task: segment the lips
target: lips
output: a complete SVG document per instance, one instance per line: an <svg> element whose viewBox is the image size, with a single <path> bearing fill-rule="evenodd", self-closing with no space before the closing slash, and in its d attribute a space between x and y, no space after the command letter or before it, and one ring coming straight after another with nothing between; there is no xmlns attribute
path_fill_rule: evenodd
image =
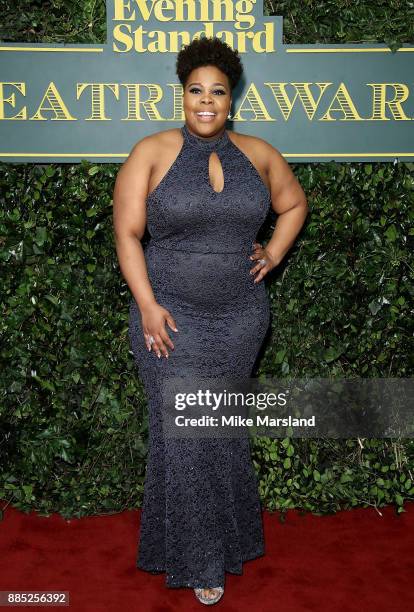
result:
<svg viewBox="0 0 414 612"><path fill-rule="evenodd" d="M217 114L209 111L201 111L196 113L197 117L200 122L212 122L214 119L216 115Z"/></svg>

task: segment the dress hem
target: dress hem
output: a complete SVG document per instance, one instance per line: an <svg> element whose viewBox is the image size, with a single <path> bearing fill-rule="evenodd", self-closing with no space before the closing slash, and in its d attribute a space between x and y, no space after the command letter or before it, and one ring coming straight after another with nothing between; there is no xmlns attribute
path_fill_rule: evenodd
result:
<svg viewBox="0 0 414 612"><path fill-rule="evenodd" d="M197 581L188 581L186 582L181 580L171 581L168 575L166 577L166 584L167 588L209 588ZM137 562L135 567L138 569L156 575L165 573L165 568L155 567L147 567L142 564L142 565ZM259 550L243 557L241 563L244 563L264 556L265 552L263 548ZM235 575L243 575L243 567L238 570L225 568L225 573L229 573ZM214 586L219 586L218 584Z"/></svg>

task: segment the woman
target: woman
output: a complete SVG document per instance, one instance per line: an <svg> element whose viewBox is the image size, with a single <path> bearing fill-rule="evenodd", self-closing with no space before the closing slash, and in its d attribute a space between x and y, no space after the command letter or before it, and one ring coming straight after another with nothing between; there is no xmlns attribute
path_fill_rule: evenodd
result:
<svg viewBox="0 0 414 612"><path fill-rule="evenodd" d="M232 92L243 72L238 52L216 38L201 38L184 47L177 56L176 70L183 89L184 125L145 137L136 144L118 173L114 193L114 228L119 265L133 295L130 307L130 340L136 363L148 396L149 440L137 568L152 572L166 572L166 586L193 588L200 602L212 605L223 595L225 571L242 575L242 562L264 555L261 509L256 478L250 455L249 439L171 439L164 436L161 425L162 381L169 376L249 377L270 321L270 307L262 278L278 265L293 243L308 213L305 194L281 154L264 140L227 131L225 126L232 103ZM265 248L253 241L271 206L279 215L273 236ZM140 242L147 225L151 238L144 251Z"/></svg>

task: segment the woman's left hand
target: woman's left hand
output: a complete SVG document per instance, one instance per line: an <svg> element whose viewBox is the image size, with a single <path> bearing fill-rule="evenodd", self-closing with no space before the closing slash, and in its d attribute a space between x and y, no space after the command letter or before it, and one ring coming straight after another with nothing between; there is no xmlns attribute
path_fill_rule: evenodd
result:
<svg viewBox="0 0 414 612"><path fill-rule="evenodd" d="M275 267L276 267L277 263L269 252L258 243L253 243L254 249L254 254L250 256L250 260L259 260L257 264L250 270L250 274L258 273L254 280L254 283L260 282L265 275Z"/></svg>

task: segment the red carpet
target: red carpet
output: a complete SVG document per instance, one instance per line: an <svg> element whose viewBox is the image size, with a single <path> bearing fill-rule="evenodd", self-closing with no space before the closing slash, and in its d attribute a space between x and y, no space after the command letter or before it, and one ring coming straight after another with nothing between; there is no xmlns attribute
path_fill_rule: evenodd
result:
<svg viewBox="0 0 414 612"><path fill-rule="evenodd" d="M295 511L289 511L284 524L279 523L278 514L264 513L266 552L264 557L245 563L243 576L226 575L226 588L223 598L214 608L226 611L300 612L304 611L327 612L389 612L414 610L414 502L405 505L406 512L397 516L393 507L381 508L382 517L373 508L344 511L328 516L300 515ZM91 517L67 521L56 514L48 518L20 512L8 505L0 524L2 549L0 575L0 590L67 590L70 594L70 610L78 612L161 612L208 609L197 601L191 589L167 589L164 585L164 575L152 575L135 568L135 559L140 511L131 511L109 516ZM57 609L43 606L35 609Z"/></svg>

